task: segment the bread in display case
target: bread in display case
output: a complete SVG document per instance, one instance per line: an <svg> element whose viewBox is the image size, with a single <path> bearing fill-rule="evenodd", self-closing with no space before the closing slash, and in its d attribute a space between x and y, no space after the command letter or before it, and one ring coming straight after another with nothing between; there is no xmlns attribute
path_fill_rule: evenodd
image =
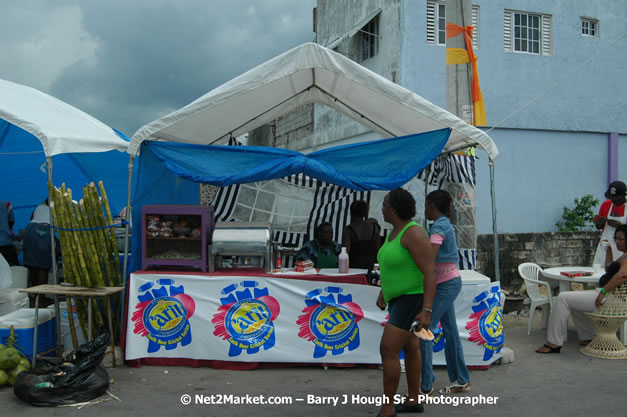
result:
<svg viewBox="0 0 627 417"><path fill-rule="evenodd" d="M207 248L211 241L214 228L214 210L212 206L188 205L147 205L142 207L142 270L159 269L159 267L177 267L200 268L203 272L207 272Z"/></svg>

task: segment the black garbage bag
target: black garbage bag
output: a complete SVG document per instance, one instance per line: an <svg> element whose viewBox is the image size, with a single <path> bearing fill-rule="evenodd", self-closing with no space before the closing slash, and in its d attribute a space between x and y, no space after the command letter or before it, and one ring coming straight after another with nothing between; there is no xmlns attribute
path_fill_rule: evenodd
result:
<svg viewBox="0 0 627 417"><path fill-rule="evenodd" d="M96 337L93 341L84 344L62 358L55 360L48 359L39 361L34 369L30 371L23 371L18 375L14 388L15 395L33 405L38 406L55 406L87 401L102 395L107 391L109 383L109 375L101 363L110 340L109 334L105 332Z"/></svg>

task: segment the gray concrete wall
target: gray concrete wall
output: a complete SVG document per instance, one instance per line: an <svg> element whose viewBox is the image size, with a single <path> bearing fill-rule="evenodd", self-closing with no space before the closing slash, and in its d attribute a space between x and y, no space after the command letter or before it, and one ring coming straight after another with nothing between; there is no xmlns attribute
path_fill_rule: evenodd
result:
<svg viewBox="0 0 627 417"><path fill-rule="evenodd" d="M595 251L601 235L601 231L590 231L586 232L562 232L540 233L498 234L501 283L502 288L514 290L520 288L522 281L517 272L518 265L525 262L534 262L544 268L566 265L573 266L592 266ZM494 262L493 235L479 235L477 242L478 250L477 271L494 279Z"/></svg>

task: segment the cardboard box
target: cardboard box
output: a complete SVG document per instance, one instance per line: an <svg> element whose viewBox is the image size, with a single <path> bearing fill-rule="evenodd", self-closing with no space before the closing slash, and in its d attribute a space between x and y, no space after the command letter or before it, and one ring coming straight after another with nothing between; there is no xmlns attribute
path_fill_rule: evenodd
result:
<svg viewBox="0 0 627 417"><path fill-rule="evenodd" d="M0 342L6 345L10 334L10 326L14 325L16 341L15 347L30 360L33 355L33 344L35 324L35 309L26 308L22 308L4 316L0 317ZM39 309L37 345L37 354L53 348L57 346L56 320L54 318L54 309ZM50 355L55 354L52 351Z"/></svg>

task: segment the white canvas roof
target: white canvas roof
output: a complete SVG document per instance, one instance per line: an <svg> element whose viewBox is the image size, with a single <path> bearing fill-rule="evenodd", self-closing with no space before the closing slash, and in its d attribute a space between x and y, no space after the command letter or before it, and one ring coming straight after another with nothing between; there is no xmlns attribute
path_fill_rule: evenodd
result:
<svg viewBox="0 0 627 417"><path fill-rule="evenodd" d="M46 156L48 157L64 153L76 153L99 152L114 150L125 151L129 143L117 135L114 130L91 116L64 102L33 88L0 79L0 118L25 130L38 138L41 142Z"/></svg>
<svg viewBox="0 0 627 417"><path fill-rule="evenodd" d="M307 43L286 52L252 69L204 95L181 109L145 125L133 135L128 151L132 155L136 155L143 140L159 140L200 144L210 144L221 143L231 136L236 137L272 121L298 107L310 103L322 103L348 116L385 137L402 136L450 127L453 131L444 149L448 151L473 146L483 148L493 160L498 154L497 147L487 134L405 88L398 85L329 49L314 43Z"/></svg>

